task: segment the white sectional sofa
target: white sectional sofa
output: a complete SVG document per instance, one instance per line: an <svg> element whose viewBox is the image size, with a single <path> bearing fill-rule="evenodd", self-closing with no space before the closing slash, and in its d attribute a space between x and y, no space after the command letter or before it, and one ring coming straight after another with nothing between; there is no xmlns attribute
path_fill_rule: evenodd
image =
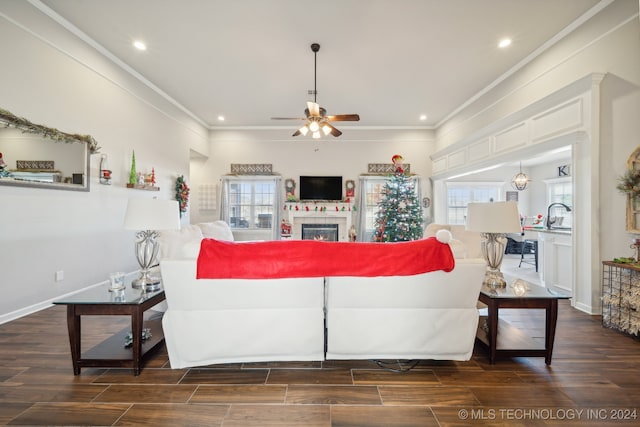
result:
<svg viewBox="0 0 640 427"><path fill-rule="evenodd" d="M326 359L422 359L445 360L469 360L472 354L478 321L477 301L486 264L480 259L457 259L455 268L452 272L437 271L411 276L371 277L326 277L327 303L327 348Z"/></svg>
<svg viewBox="0 0 640 427"><path fill-rule="evenodd" d="M170 361L172 369L223 363L242 362L309 360L323 360L324 354L324 278L268 279L196 279L196 260L180 260L172 259L161 261L161 270L168 308L163 317L163 328Z"/></svg>
<svg viewBox="0 0 640 427"><path fill-rule="evenodd" d="M176 240L177 248L172 248L161 261L161 270L168 308L163 316L163 326L171 367L178 368L237 362L280 361L342 359L422 359L467 360L471 357L478 320L476 303L485 269L482 259L457 260L451 272L435 271L407 276L359 277L352 275L294 278L256 278L248 279L228 278L196 279L197 270L198 240ZM439 240L448 241L452 237L448 231L439 233Z"/></svg>

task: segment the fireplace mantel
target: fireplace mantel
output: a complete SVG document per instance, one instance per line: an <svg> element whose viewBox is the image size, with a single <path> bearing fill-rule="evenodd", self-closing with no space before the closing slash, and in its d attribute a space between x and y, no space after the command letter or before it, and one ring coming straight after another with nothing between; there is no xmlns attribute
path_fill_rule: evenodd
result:
<svg viewBox="0 0 640 427"><path fill-rule="evenodd" d="M296 240L302 239L302 224L338 224L338 237L339 241L348 241L348 231L352 225L353 207L352 203L336 202L312 201L300 201L298 202L286 202L284 205L284 210L282 218L290 223L292 227L290 238Z"/></svg>

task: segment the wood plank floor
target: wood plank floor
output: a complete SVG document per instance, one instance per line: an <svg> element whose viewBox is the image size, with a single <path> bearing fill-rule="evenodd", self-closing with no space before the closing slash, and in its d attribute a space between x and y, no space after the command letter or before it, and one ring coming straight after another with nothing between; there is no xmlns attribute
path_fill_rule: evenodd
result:
<svg viewBox="0 0 640 427"><path fill-rule="evenodd" d="M640 425L640 341L602 327L599 317L587 315L572 308L564 300L561 304L552 366L546 367L543 358L506 358L490 366L485 348L476 345L473 358L467 362L422 361L413 371L400 373L383 369L371 361L342 361L240 364L171 370L164 347L152 357L138 377L134 377L129 369L83 369L81 376L72 376L65 307L56 306L0 326L0 425L184 426L368 426L450 426L471 425L568 426L601 426ZM83 318L84 347L94 344L127 326L127 318L95 316ZM535 335L540 333L542 317L529 311L506 312L509 322Z"/></svg>

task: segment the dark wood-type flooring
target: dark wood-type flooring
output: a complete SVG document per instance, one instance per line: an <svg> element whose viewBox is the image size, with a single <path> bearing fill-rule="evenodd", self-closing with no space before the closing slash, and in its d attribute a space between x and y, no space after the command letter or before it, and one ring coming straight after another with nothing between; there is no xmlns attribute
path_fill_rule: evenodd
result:
<svg viewBox="0 0 640 427"><path fill-rule="evenodd" d="M467 362L423 361L412 371L399 373L383 369L371 361L342 361L238 364L174 370L170 368L165 348L154 354L138 378L128 369L83 369L80 376L73 376L67 332L65 307L53 307L0 326L0 425L206 426L341 426L442 426L473 425L566 426L590 425L599 426L640 425L640 341L601 326L600 317L587 315L570 307L567 301L561 301L555 349L551 366L545 366L543 358L506 358L490 366L486 350L477 343L472 360ZM94 344L127 327L127 318L95 316L83 319L84 346ZM541 313L529 311L508 312L510 322L534 336L539 336L543 327Z"/></svg>

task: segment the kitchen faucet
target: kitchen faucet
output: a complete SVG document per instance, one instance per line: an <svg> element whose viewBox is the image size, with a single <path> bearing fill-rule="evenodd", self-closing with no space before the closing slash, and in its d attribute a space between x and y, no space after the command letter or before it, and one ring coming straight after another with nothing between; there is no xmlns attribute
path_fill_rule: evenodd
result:
<svg viewBox="0 0 640 427"><path fill-rule="evenodd" d="M571 208L565 204L557 202L558 203L553 203L549 205L547 210L546 227L548 229L550 229L552 224L553 224L557 221L556 220L552 221L550 219L550 211L553 206L561 206L565 208L567 212L571 212Z"/></svg>

